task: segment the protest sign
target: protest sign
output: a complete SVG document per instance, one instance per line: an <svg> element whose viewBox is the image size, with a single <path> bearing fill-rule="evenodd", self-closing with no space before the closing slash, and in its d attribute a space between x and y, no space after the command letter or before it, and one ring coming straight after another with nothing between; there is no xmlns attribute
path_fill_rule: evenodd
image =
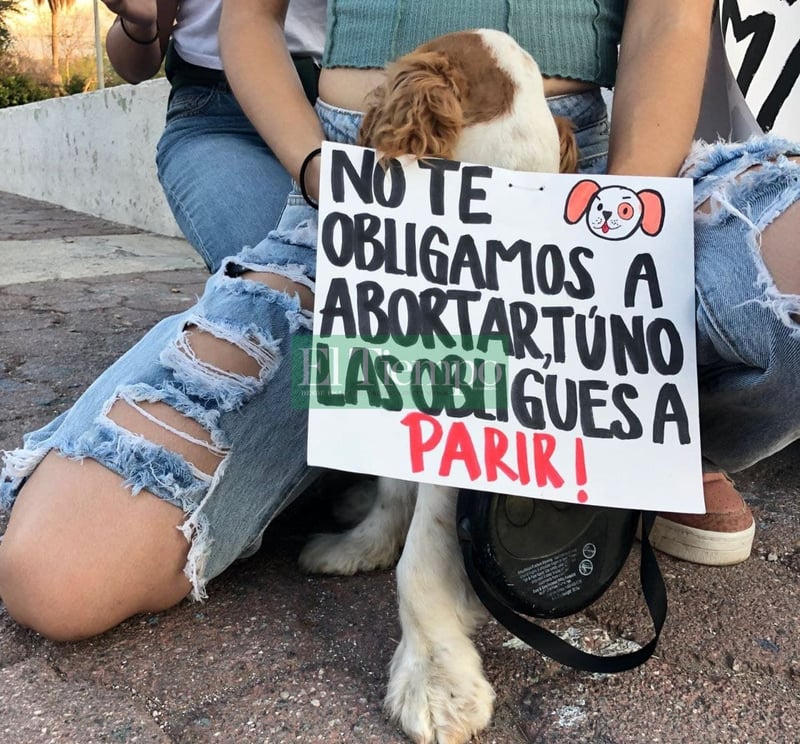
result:
<svg viewBox="0 0 800 744"><path fill-rule="evenodd" d="M742 94L762 129L796 141L800 138L800 3L795 0L723 0L719 7L726 54Z"/></svg>
<svg viewBox="0 0 800 744"><path fill-rule="evenodd" d="M393 162L384 170L373 150L327 142L323 149L313 346L304 350L293 381L309 405L308 461L313 465L569 502L686 512L703 510L694 334L693 232L690 180L525 173L443 160Z"/></svg>

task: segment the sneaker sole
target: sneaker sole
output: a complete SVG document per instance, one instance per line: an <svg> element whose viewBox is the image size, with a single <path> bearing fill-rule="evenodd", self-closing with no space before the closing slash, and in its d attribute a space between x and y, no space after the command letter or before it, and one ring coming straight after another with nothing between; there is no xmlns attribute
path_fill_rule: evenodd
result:
<svg viewBox="0 0 800 744"><path fill-rule="evenodd" d="M755 523L745 530L731 533L715 532L689 527L657 516L650 534L650 543L655 549L679 559L702 565L718 566L731 565L743 562L750 556L755 532Z"/></svg>

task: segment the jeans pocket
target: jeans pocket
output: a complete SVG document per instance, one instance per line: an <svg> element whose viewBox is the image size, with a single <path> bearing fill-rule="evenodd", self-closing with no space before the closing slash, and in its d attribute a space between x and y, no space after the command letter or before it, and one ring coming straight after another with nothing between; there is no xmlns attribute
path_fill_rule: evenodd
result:
<svg viewBox="0 0 800 744"><path fill-rule="evenodd" d="M167 109L166 119L167 123L189 116L196 115L204 110L212 100L216 92L215 88L208 86L186 86L175 91Z"/></svg>

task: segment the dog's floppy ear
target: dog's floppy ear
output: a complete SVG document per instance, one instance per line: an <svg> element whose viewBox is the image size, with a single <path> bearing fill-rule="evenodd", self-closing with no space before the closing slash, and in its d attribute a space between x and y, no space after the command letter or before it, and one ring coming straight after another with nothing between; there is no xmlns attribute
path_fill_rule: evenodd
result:
<svg viewBox="0 0 800 744"><path fill-rule="evenodd" d="M564 218L568 224L574 224L578 222L585 213L591 200L600 189L599 184L589 179L584 179L575 184L569 194L566 201Z"/></svg>
<svg viewBox="0 0 800 744"><path fill-rule="evenodd" d="M659 192L648 189L636 192L642 203L643 213L641 223L641 227L644 233L650 236L655 236L661 231L664 221L665 207L663 199Z"/></svg>
<svg viewBox="0 0 800 744"><path fill-rule="evenodd" d="M558 116L554 116L559 138L560 148L560 162L559 173L575 173L577 170L578 158L578 150L571 120L565 117Z"/></svg>
<svg viewBox="0 0 800 744"><path fill-rule="evenodd" d="M466 82L462 71L452 65L446 54L432 52L414 52L404 56L388 68L387 81L370 94L359 134L358 144L380 150L384 159L410 154L418 158L426 156L452 158L455 146L464 124L460 93Z"/></svg>

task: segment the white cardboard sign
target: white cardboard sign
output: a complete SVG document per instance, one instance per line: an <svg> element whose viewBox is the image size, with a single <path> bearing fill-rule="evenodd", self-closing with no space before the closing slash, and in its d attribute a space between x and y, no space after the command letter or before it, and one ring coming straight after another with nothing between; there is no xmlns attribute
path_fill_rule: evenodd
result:
<svg viewBox="0 0 800 744"><path fill-rule="evenodd" d="M323 147L313 347L303 351L302 378L295 378L309 404L308 462L312 465L568 502L685 512L703 511L694 329L693 235L691 181L674 179L524 173L448 161L394 161L387 175L371 149L328 143Z"/></svg>
<svg viewBox="0 0 800 744"><path fill-rule="evenodd" d="M729 62L748 105L763 129L795 141L800 140L800 4L794 0L723 0L720 6L725 48Z"/></svg>

